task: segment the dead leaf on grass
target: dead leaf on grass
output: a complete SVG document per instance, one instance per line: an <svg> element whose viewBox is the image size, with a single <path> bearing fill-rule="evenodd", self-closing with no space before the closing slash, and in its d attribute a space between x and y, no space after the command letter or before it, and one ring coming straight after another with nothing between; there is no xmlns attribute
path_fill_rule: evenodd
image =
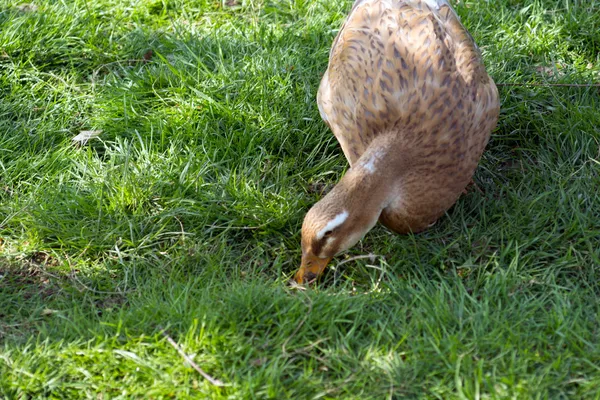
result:
<svg viewBox="0 0 600 400"><path fill-rule="evenodd" d="M565 75L564 71L564 67L565 66L560 63L556 63L555 65L538 65L535 69L537 73L547 77L552 77L556 76L560 77Z"/></svg>
<svg viewBox="0 0 600 400"><path fill-rule="evenodd" d="M253 366L260 366L264 365L267 361L267 358L265 357L261 357L250 360L250 364Z"/></svg>
<svg viewBox="0 0 600 400"><path fill-rule="evenodd" d="M536 68L536 72L546 76L552 76L554 75L554 71L553 68L546 66L539 66L537 67Z"/></svg>
<svg viewBox="0 0 600 400"><path fill-rule="evenodd" d="M102 132L102 130L83 130L85 131L80 131L80 133L72 139L72 141L80 145L85 145L91 139L98 137Z"/></svg>
<svg viewBox="0 0 600 400"><path fill-rule="evenodd" d="M21 4L16 6L17 9L22 12L34 12L38 10L38 6L32 3L23 3Z"/></svg>
<svg viewBox="0 0 600 400"><path fill-rule="evenodd" d="M150 49L143 55L143 58L144 62L147 62L151 60L153 56L153 51L154 50Z"/></svg>

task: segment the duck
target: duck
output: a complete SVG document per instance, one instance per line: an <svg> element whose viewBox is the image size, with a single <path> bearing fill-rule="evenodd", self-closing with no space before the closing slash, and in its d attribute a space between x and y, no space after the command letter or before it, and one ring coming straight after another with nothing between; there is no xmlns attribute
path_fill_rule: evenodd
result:
<svg viewBox="0 0 600 400"><path fill-rule="evenodd" d="M299 285L314 282L323 272L333 257L351 248L379 222L398 234L418 233L433 225L458 199L470 182L499 117L500 106L497 87L485 68L480 50L447 0L356 0L346 20L335 38L329 54L328 67L321 80L317 95L317 104L321 117L336 137L350 166L339 182L306 213L301 230L302 260L294 279Z"/></svg>

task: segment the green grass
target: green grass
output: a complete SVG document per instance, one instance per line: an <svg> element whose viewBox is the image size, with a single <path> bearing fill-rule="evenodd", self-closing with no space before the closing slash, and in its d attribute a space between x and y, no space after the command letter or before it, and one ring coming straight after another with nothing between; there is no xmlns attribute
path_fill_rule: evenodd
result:
<svg viewBox="0 0 600 400"><path fill-rule="evenodd" d="M0 398L324 398L371 399L428 398L453 399L600 398L600 92L599 88L501 87L502 116L474 179L483 192L470 191L429 232L399 237L378 226L345 257L376 253L375 260L338 258L319 285L307 291L291 290L286 283L300 262L299 230L305 212L344 172L347 165L338 145L319 116L314 98L333 37L350 7L349 1L248 1L168 0L125 2L110 0L37 1L37 9L22 9L5 0L0 0ZM455 7L483 51L486 64L496 82L583 83L600 82L600 2L567 0L501 1L463 0ZM163 329L209 374L227 385L212 387L167 343ZM70 140L82 130L103 130L100 136L81 147Z"/></svg>

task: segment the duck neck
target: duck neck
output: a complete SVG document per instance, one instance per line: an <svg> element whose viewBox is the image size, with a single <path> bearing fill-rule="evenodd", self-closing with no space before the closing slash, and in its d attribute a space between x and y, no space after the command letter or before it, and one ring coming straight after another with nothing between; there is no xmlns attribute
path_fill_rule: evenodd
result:
<svg viewBox="0 0 600 400"><path fill-rule="evenodd" d="M345 200L342 200L357 212L358 223L363 223L370 228L375 225L382 211L397 197L400 183L398 179L402 173L402 163L397 161L397 154L384 143L378 146L372 144L346 173L333 191Z"/></svg>

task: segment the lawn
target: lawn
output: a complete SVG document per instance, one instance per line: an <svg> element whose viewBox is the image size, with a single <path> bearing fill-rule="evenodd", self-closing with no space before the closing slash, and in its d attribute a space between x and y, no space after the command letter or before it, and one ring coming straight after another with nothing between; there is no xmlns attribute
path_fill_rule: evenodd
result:
<svg viewBox="0 0 600 400"><path fill-rule="evenodd" d="M187 0L125 1L41 0L29 5L0 0L0 398L232 398L457 399L600 398L600 87L544 86L548 83L600 83L600 3L596 0L461 0L455 8L481 48L488 70L497 83L535 83L543 86L499 86L503 111L474 179L480 190L470 190L432 229L418 235L398 236L379 225L346 255L338 256L319 284L304 291L290 287L288 281L300 263L300 228L305 213L343 174L348 166L335 139L319 116L315 96L333 38L351 6L351 1ZM84 144L71 140L84 130L98 135ZM217 386L201 376L194 366L223 383Z"/></svg>

